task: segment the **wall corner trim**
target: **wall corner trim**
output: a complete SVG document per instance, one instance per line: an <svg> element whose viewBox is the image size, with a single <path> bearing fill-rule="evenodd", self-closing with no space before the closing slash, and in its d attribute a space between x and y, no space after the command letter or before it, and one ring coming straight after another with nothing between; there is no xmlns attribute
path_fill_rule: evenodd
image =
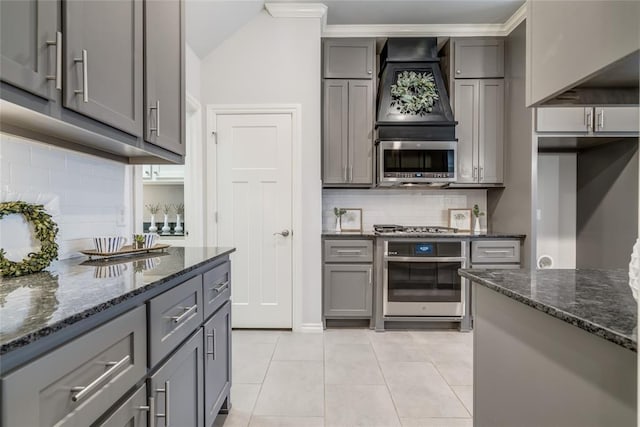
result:
<svg viewBox="0 0 640 427"><path fill-rule="evenodd" d="M504 36L508 35L526 19L527 15L527 2L526 2L502 25L503 27Z"/></svg>
<svg viewBox="0 0 640 427"><path fill-rule="evenodd" d="M327 6L321 3L270 3L265 3L265 8L272 17L277 18L326 18Z"/></svg>

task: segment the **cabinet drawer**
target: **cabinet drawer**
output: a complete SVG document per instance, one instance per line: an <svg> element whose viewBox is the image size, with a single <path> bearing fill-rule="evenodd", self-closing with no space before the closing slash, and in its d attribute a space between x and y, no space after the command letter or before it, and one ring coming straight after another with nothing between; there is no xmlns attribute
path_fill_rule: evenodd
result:
<svg viewBox="0 0 640 427"><path fill-rule="evenodd" d="M146 307L139 307L121 316L12 373L2 380L2 426L86 426L92 424L146 374Z"/></svg>
<svg viewBox="0 0 640 427"><path fill-rule="evenodd" d="M202 276L199 275L152 299L149 304L149 367L153 367L191 334L203 322Z"/></svg>
<svg viewBox="0 0 640 427"><path fill-rule="evenodd" d="M326 240L324 244L324 262L372 262L373 258L373 244L371 240L351 240L346 239L342 240Z"/></svg>
<svg viewBox="0 0 640 427"><path fill-rule="evenodd" d="M98 423L94 424L94 426L105 427L120 427L124 426L133 427L147 427L148 423L148 412L139 408L147 405L147 389L146 385L143 385L128 399L116 408L107 418L102 420Z"/></svg>
<svg viewBox="0 0 640 427"><path fill-rule="evenodd" d="M204 310L204 319L207 319L211 315L230 298L231 275L230 270L230 263L228 261L208 271L203 274L203 288Z"/></svg>
<svg viewBox="0 0 640 427"><path fill-rule="evenodd" d="M517 240L491 240L489 241L473 241L471 249L471 259L472 263L489 263L493 264L500 263L520 263L520 242Z"/></svg>

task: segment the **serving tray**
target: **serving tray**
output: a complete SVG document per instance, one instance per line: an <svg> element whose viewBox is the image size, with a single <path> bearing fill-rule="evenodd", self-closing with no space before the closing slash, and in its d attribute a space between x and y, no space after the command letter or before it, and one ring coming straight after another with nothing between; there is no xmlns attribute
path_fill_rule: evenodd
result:
<svg viewBox="0 0 640 427"><path fill-rule="evenodd" d="M135 249L130 245L123 246L121 250L116 252L100 252L96 250L89 250L79 251L83 254L89 256L90 261L95 257L104 259L126 255L130 255L143 253L158 252L163 252L172 245L166 244L157 244L150 248Z"/></svg>

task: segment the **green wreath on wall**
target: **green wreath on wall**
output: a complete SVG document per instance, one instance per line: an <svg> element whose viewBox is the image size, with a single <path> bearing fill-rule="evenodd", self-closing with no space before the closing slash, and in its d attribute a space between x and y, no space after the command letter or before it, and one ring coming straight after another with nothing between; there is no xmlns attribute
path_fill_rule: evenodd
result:
<svg viewBox="0 0 640 427"><path fill-rule="evenodd" d="M391 85L390 91L392 98L391 106L396 106L401 114L410 114L423 116L432 112L435 101L439 99L437 88L432 73L428 72L404 71L398 74L396 84Z"/></svg>
<svg viewBox="0 0 640 427"><path fill-rule="evenodd" d="M52 260L57 259L58 255L58 246L55 240L58 232L58 226L52 219L51 215L47 213L42 205L28 203L19 201L6 202L0 204L0 220L6 215L15 214L22 214L27 221L33 225L35 233L35 237L41 242L41 251L29 253L22 261L18 262L8 260L5 256L6 252L0 248L0 275L5 276L21 276L38 272L49 266Z"/></svg>

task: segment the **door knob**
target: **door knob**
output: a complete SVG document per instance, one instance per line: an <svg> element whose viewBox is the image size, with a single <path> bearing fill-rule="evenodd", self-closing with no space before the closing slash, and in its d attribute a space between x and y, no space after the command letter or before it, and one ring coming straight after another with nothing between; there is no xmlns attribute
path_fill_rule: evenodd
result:
<svg viewBox="0 0 640 427"><path fill-rule="evenodd" d="M273 235L280 235L284 237L285 237L289 236L290 232L290 231L286 229L280 232L273 233Z"/></svg>

